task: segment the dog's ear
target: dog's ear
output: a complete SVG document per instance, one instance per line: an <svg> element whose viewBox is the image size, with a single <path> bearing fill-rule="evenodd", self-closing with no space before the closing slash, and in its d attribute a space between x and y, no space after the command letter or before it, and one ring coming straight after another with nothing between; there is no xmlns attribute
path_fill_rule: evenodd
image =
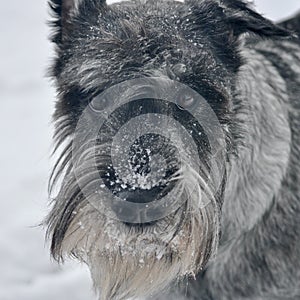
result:
<svg viewBox="0 0 300 300"><path fill-rule="evenodd" d="M199 31L205 37L209 39L214 49L214 53L234 72L238 70L242 62L241 62L237 45L239 44L239 38L242 34L249 33L253 33L264 38L281 38L290 37L291 33L283 28L273 23L256 12L251 8L248 2L240 0L209 0L205 1L195 0L184 0L189 7L189 13L188 18L190 26L190 32Z"/></svg>
<svg viewBox="0 0 300 300"><path fill-rule="evenodd" d="M98 5L105 4L106 0L49 0L49 5L54 15L54 20L51 25L55 28L55 32L52 40L58 44L62 44L72 29L72 20L77 14L81 6L91 6L96 4Z"/></svg>
<svg viewBox="0 0 300 300"><path fill-rule="evenodd" d="M82 0L50 0L49 5L53 13L54 19L51 25L55 28L55 32L52 39L54 43L61 44L71 29L71 19L75 14Z"/></svg>
<svg viewBox="0 0 300 300"><path fill-rule="evenodd" d="M205 31L216 32L216 39L220 35L226 35L236 39L243 33L251 32L263 37L286 37L291 35L291 33L285 29L275 24L258 13L251 8L249 1L243 0L212 0L208 1L190 0L186 0L186 3L190 6L194 16L196 19L194 23L199 25Z"/></svg>
<svg viewBox="0 0 300 300"><path fill-rule="evenodd" d="M275 24L258 13L251 8L249 2L240 0L219 0L220 6L223 9L226 19L232 30L235 36L237 36L243 33L250 32L254 33L262 37L287 37L291 35L291 33L285 29Z"/></svg>

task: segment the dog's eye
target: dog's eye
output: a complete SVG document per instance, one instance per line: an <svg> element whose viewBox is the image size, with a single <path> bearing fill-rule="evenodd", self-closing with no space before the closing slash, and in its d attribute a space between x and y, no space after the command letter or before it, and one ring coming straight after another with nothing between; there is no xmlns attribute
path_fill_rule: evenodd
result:
<svg viewBox="0 0 300 300"><path fill-rule="evenodd" d="M100 112L104 110L108 107L109 103L109 100L105 97L101 97L100 95L95 97L89 102L89 104L90 108L95 112Z"/></svg>
<svg viewBox="0 0 300 300"><path fill-rule="evenodd" d="M197 103L197 100L191 95L183 95L179 96L176 102L178 107L181 109L190 109L194 107Z"/></svg>

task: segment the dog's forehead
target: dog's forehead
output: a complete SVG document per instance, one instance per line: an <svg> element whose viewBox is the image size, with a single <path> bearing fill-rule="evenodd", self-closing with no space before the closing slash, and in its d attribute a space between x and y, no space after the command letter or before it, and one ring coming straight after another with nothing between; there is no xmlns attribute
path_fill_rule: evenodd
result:
<svg viewBox="0 0 300 300"><path fill-rule="evenodd" d="M183 47L182 43L189 42L200 43L200 37L204 38L205 34L191 29L195 22L192 9L188 6L180 2L172 1L163 1L160 3L156 1L148 1L144 2L138 1L132 1L128 2L122 2L109 6L104 10L92 10L93 16L81 16L75 21L74 40L85 39L86 45L91 49L90 43L96 48L97 43L102 48L108 47L122 50L122 46L132 43L131 46L135 45L141 48L145 45L141 42L155 43L156 41L157 46L168 45Z"/></svg>
<svg viewBox="0 0 300 300"><path fill-rule="evenodd" d="M227 80L228 76L224 67L216 57L207 37L202 31L191 30L195 21L192 10L186 5L180 2L164 1L160 4L155 1L147 1L143 6L141 2L134 2L118 3L103 10L93 11L94 16L89 15L87 20L83 15L77 18L72 36L72 42L63 54L64 67L62 71L61 79L67 78L72 85L76 85L85 90L94 90L102 87L107 88L106 83L115 84L144 74L158 76L163 75L179 80L181 74L174 74L174 70L188 74L197 73L198 77L212 84L217 83L221 91L228 84Z"/></svg>

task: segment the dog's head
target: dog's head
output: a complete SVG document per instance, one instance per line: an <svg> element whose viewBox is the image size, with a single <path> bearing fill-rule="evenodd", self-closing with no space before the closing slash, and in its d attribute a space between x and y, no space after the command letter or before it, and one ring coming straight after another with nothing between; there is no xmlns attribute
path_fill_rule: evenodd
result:
<svg viewBox="0 0 300 300"><path fill-rule="evenodd" d="M238 135L234 114L233 96L236 77L243 60L239 52L241 34L251 32L264 37L283 36L287 33L256 13L242 1L218 0L176 2L172 1L132 1L109 6L102 0L52 0L50 4L55 14L53 41L56 43L57 57L51 72L59 91L55 114L57 148L62 145L63 149L52 174L51 187L59 186L54 205L47 221L52 242L52 253L57 260L68 254L78 257L90 266L95 286L100 289L101 299L122 299L150 294L169 285L173 280L198 273L215 251L218 242L220 214L226 182L226 162L234 151Z"/></svg>

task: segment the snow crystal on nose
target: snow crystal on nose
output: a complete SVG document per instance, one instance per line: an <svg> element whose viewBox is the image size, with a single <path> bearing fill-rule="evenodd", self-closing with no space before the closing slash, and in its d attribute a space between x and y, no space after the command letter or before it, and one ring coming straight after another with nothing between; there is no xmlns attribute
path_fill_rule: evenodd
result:
<svg viewBox="0 0 300 300"><path fill-rule="evenodd" d="M124 188L125 189L129 184L133 189L137 188L146 190L150 190L154 187L166 184L166 179L164 179L166 175L167 165L164 157L158 154L151 155L151 149L146 150L147 155L139 156L138 158L139 164L133 165L131 170L123 171L122 174L117 174L122 178L123 182L127 184ZM141 170L145 169L145 164L147 167L147 172L141 172ZM131 157L136 162L135 157ZM136 156L138 154L133 154Z"/></svg>

